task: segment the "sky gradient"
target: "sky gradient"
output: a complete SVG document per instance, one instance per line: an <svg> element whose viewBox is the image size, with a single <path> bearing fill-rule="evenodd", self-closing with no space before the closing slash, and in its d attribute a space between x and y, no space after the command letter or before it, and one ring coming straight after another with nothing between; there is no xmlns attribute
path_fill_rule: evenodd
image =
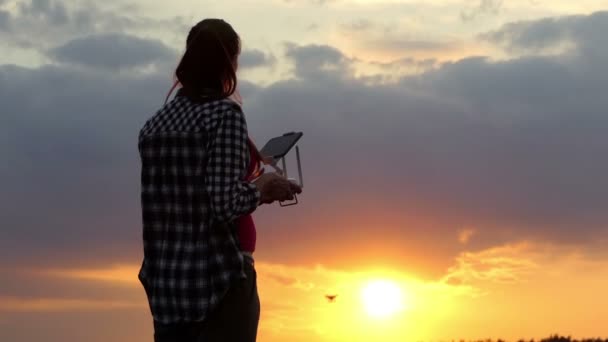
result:
<svg viewBox="0 0 608 342"><path fill-rule="evenodd" d="M250 134L259 144L276 135L296 130L305 132L301 145L306 183L300 206L292 207L264 206L255 213L258 229L256 259L262 311L258 341L426 341L492 338L539 338L554 333L583 337L608 336L608 252L608 162L607 158L608 58L608 0L534 0L356 1L346 0L172 1L106 1L0 0L0 178L0 341L151 341L151 318L137 272L142 259L137 133L143 124L161 106L190 27L203 17L222 17L232 24L243 40L239 77ZM385 279L398 284L403 294L403 309L387 319L373 319L363 307L360 291L371 281ZM336 303L326 303L325 293L339 293Z"/></svg>

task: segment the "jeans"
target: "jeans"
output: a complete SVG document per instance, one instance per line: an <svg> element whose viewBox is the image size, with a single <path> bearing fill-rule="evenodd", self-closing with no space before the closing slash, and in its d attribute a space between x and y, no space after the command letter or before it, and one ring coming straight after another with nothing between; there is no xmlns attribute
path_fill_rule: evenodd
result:
<svg viewBox="0 0 608 342"><path fill-rule="evenodd" d="M255 342L260 314L260 303L257 288L257 275L252 261L246 259L245 266L246 279L242 279L231 287L215 311L210 314L203 322L183 322L168 324L154 323L154 342Z"/></svg>

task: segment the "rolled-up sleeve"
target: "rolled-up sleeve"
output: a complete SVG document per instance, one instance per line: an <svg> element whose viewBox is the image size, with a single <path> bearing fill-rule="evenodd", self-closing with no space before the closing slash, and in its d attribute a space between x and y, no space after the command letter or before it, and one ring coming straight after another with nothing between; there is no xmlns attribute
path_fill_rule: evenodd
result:
<svg viewBox="0 0 608 342"><path fill-rule="evenodd" d="M219 221L228 222L253 211L257 208L260 198L260 194L255 185L242 179L248 167L248 137L246 121L242 112L237 110L228 110L222 116L212 137L209 145L206 172L206 190L209 196L213 216Z"/></svg>

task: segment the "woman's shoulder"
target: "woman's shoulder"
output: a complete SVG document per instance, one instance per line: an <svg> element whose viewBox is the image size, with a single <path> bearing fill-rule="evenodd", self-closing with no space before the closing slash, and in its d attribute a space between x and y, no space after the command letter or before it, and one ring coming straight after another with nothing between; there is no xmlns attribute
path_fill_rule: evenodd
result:
<svg viewBox="0 0 608 342"><path fill-rule="evenodd" d="M178 93L174 100L174 105L178 106L184 106L189 107L194 110L204 112L214 112L218 113L231 112L235 112L242 113L242 109L239 103L229 98L223 98L219 99L215 98L193 98L190 96L183 95Z"/></svg>
<svg viewBox="0 0 608 342"><path fill-rule="evenodd" d="M217 130L220 125L246 125L245 119L240 105L234 101L227 98L219 99L195 100L185 97L179 99L176 97L173 105L177 111L189 112L186 116L194 120L208 132Z"/></svg>
<svg viewBox="0 0 608 342"><path fill-rule="evenodd" d="M232 113L241 114L242 114L242 109L240 105L235 101L229 98L224 98L216 101L218 101L218 106L220 106L221 110Z"/></svg>
<svg viewBox="0 0 608 342"><path fill-rule="evenodd" d="M224 98L226 99L218 99L209 101L202 103L195 104L197 112L204 117L212 120L235 119L235 118L239 119L244 116L243 112L239 104L230 99Z"/></svg>

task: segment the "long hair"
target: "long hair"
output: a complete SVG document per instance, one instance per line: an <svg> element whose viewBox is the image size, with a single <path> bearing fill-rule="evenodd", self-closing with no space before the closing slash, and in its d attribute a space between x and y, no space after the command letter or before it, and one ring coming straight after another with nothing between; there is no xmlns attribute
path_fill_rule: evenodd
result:
<svg viewBox="0 0 608 342"><path fill-rule="evenodd" d="M219 99L229 97L235 92L237 85L237 77L236 73L237 61L241 48L241 40L230 24L221 19L204 19L193 27L188 34L186 42L186 50L175 72L175 83L167 98L176 87L181 84L183 93L194 100L203 97L214 99Z"/></svg>
<svg viewBox="0 0 608 342"><path fill-rule="evenodd" d="M238 56L241 50L241 43L240 38L231 25L221 19L205 19L191 28L186 41L186 51L176 69L174 83L166 97L165 104L175 89L180 85L182 86L181 93L196 101L203 99L221 99L233 95L237 87L237 77L236 72ZM264 158L261 154L252 140L248 137L248 145L255 155L254 166L251 177L255 178L264 172L263 166Z"/></svg>

